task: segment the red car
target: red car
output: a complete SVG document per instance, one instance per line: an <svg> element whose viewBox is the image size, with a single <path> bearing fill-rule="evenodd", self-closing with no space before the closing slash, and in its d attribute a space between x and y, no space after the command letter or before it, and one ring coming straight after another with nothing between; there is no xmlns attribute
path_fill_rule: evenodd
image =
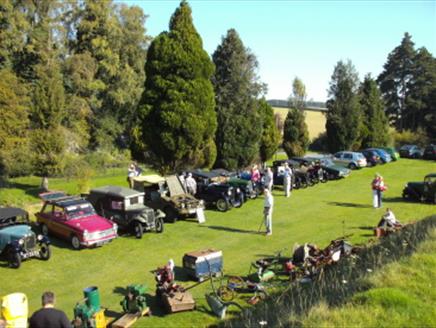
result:
<svg viewBox="0 0 436 328"><path fill-rule="evenodd" d="M117 237L117 225L114 223L96 214L95 210L91 204L83 198L76 196L69 196L62 192L48 192L40 194L40 198L44 201L41 211L35 214L38 222L44 235L52 234L62 239L70 241L73 248L78 249L82 247L100 246L109 242Z"/></svg>

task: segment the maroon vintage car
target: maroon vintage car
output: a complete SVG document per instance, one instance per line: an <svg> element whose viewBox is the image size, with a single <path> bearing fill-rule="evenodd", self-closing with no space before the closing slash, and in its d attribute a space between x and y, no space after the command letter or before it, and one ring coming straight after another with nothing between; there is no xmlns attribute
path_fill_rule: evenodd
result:
<svg viewBox="0 0 436 328"><path fill-rule="evenodd" d="M51 234L63 239L70 241L73 248L78 250L81 246L85 247L100 246L109 242L117 237L117 225L106 219L96 214L92 205L86 200L77 196L69 196L62 192L48 192L40 194L40 198L44 201L41 211L35 214L37 221L41 228L42 233L45 235Z"/></svg>

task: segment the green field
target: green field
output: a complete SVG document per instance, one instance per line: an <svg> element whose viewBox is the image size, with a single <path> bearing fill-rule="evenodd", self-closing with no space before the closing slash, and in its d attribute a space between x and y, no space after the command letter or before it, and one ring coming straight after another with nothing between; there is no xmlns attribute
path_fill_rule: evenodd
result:
<svg viewBox="0 0 436 328"><path fill-rule="evenodd" d="M406 203L401 200L401 192L406 182L421 180L425 174L436 171L434 162L406 159L386 165L355 171L346 179L317 185L311 188L296 191L286 200L281 190L274 190L275 204L273 219L273 235L269 237L256 233L261 221L262 199L251 201L239 209L234 209L227 213L218 213L214 211L206 211L207 223L200 225L193 221L181 221L174 224L166 224L164 234L147 233L141 241L127 236L119 238L109 245L96 249L72 250L69 245L53 238L53 257L49 262L43 262L36 259L25 261L19 270L8 269L3 261L0 270L1 279L0 295L19 291L27 294L31 312L38 308L41 293L46 290L53 290L58 295L58 305L71 318L74 304L82 298L82 289L88 286L95 285L99 287L103 305L114 311L121 311L119 303L122 297L123 288L132 283L146 283L150 288L150 301L154 298L154 276L149 272L173 258L177 266L176 277L182 278L180 283L186 286L194 283L186 280L179 272L183 254L189 251L212 247L223 251L225 273L241 275L247 274L252 260L264 254L272 254L276 251L285 248L289 254L295 243L313 242L323 247L331 240L344 234L353 234L350 238L351 243L362 243L372 237L371 227L375 226L385 209L372 209L370 183L376 171L382 174L389 189L385 194L384 207L390 206L400 221L410 222L435 213L435 206L430 204ZM164 326L168 327L193 326L204 326L217 321L210 313L204 298L205 292L210 291L210 285L205 283L191 290L198 304L197 311L166 316L152 303L154 316L137 321L137 326ZM8 196L30 204L38 201L35 197L39 178L22 178L14 180L13 189L2 189L0 197ZM126 185L125 171L115 171L106 177L95 177L90 186L113 184ZM50 180L50 187L75 192L76 182L72 180L63 188L65 180Z"/></svg>
<svg viewBox="0 0 436 328"><path fill-rule="evenodd" d="M305 120L308 127L309 136L310 140L312 140L317 137L322 133L326 131L325 127L326 121L326 117L324 112L309 110L305 110L306 120ZM275 113L279 113L284 123L288 110L287 108L273 107Z"/></svg>

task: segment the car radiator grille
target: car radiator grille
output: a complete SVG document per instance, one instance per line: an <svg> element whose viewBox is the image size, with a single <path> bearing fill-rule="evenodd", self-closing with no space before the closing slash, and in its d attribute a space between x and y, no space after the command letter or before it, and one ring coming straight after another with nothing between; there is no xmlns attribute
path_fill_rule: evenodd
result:
<svg viewBox="0 0 436 328"><path fill-rule="evenodd" d="M24 241L24 245L25 249L31 249L35 247L36 245L36 240L35 235L31 235L31 236L26 237Z"/></svg>

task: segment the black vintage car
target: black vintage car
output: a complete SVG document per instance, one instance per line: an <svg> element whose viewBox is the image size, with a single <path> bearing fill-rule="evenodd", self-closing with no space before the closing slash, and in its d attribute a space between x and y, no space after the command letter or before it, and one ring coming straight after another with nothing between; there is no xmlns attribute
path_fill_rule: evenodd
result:
<svg viewBox="0 0 436 328"><path fill-rule="evenodd" d="M423 159L430 160L436 160L436 145L432 144L429 145L424 148Z"/></svg>
<svg viewBox="0 0 436 328"><path fill-rule="evenodd" d="M32 230L29 224L28 213L20 208L0 208L0 255L7 260L10 268L19 268L21 264L22 260L34 257L37 257L43 260L48 260L51 256L50 241L46 236L40 235L36 235Z"/></svg>
<svg viewBox="0 0 436 328"><path fill-rule="evenodd" d="M122 228L130 230L132 234L141 239L144 231L154 231L160 234L164 229L164 222L165 214L159 210L154 210L144 205L144 192L140 192L132 189L116 186L106 186L92 189L87 197L99 214L117 223Z"/></svg>
<svg viewBox="0 0 436 328"><path fill-rule="evenodd" d="M287 159L289 160L278 160L273 162L272 170L273 172L273 185L283 185L284 177L284 164L287 163L289 167L293 169L292 184L294 189L306 188L307 186L312 185L308 173L301 169L301 164L296 161Z"/></svg>
<svg viewBox="0 0 436 328"><path fill-rule="evenodd" d="M218 211L224 212L233 207L241 207L244 202L244 194L239 187L234 187L226 183L226 179L220 179L216 172L207 172L200 170L196 170L191 172L190 172L197 183L197 192L195 196L200 199L204 200L207 206L215 206Z"/></svg>
<svg viewBox="0 0 436 328"><path fill-rule="evenodd" d="M244 200L253 199L257 198L260 193L262 193L261 184L254 186L252 181L245 179L241 178L237 172L231 172L224 169L215 169L210 172L217 174L215 175L227 178L226 183L235 188L239 188L243 192L244 196Z"/></svg>
<svg viewBox="0 0 436 328"><path fill-rule="evenodd" d="M424 181L414 182L408 182L403 191L402 195L404 199L409 200L414 199L423 202L427 201L436 204L436 173L432 173L425 176Z"/></svg>

